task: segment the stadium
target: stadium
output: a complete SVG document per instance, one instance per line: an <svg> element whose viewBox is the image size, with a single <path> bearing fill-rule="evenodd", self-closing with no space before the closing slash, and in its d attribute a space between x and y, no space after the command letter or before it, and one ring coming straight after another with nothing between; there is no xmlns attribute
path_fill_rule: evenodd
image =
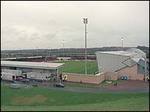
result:
<svg viewBox="0 0 150 112"><path fill-rule="evenodd" d="M142 80L146 77L147 77L149 73L148 74L149 69L149 65L146 59L146 56L144 52L138 49L133 48L125 51L114 51L100 52L96 52L97 59L99 72L108 73L107 79L111 80L112 79L118 79L124 77L125 77L130 80ZM114 75L111 75L111 73L114 73Z"/></svg>
<svg viewBox="0 0 150 112"><path fill-rule="evenodd" d="M91 60L87 60L88 74L84 74L85 61L80 59L76 60L69 58L55 58L47 57L48 62L42 57L31 57L27 58L23 57L15 58L8 58L4 61L5 60L1 61L1 76L2 80L1 84L2 92L1 98L2 104L2 110L9 111L7 110L22 111L29 111L33 110L36 111L51 110L56 111L85 110L118 110L118 109L123 111L128 110L144 110L148 110L148 100L149 84L144 81L146 75L148 76L149 65L146 65L147 69L147 73L145 76L145 66L144 53L136 49L130 49L126 51L101 51L96 52L96 61ZM60 75L61 73L63 77L67 75L67 79L62 81L61 80ZM61 82L64 86L53 86ZM140 104L140 106L136 105Z"/></svg>
<svg viewBox="0 0 150 112"><path fill-rule="evenodd" d="M144 52L138 49L133 48L125 51L107 51L99 52L101 51L96 52L97 65L98 69L98 73L94 74L95 73L85 75L85 74L78 73L78 70L74 73L70 72L71 73L63 72L63 67L66 63L58 63L63 61L57 61L59 62L54 61L50 62L35 62L15 61L2 61L2 68L1 78L5 80L13 80L17 77L23 77L31 79L40 80L49 80L49 78L53 78L54 77L58 80L60 80L59 77L60 74L67 75L67 81L72 82L78 82L95 84L99 84L105 80L116 80L120 79L133 80L144 80L148 78L149 70L149 65L147 61L145 63L145 57L146 57ZM71 58L66 58L68 59L70 60ZM30 59L32 58L28 58L26 59ZM67 68L68 70L68 65Z"/></svg>
<svg viewBox="0 0 150 112"><path fill-rule="evenodd" d="M148 40L149 32L148 33L149 25L148 17L149 15L149 6L148 2L123 2L116 1L112 2L98 1L85 2L81 1L76 2L72 1L59 2L51 1L46 2L40 1L23 1L25 2L17 1L12 2L6 1L2 1L1 7L2 11L1 31L2 33L1 38L2 42L1 47L1 111L149 111L149 44Z"/></svg>
<svg viewBox="0 0 150 112"><path fill-rule="evenodd" d="M51 63L35 62L26 62L10 61L2 61L1 64L2 73L0 74L2 74L1 78L5 80L15 80L18 78L16 77L21 77L33 79L42 80L48 80L51 76L51 78L53 77L57 78L58 72L58 68L64 64L58 63Z"/></svg>

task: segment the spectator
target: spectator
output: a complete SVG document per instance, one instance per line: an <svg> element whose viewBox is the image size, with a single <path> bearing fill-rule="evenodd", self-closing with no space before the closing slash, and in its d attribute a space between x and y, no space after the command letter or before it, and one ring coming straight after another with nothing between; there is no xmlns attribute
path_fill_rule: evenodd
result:
<svg viewBox="0 0 150 112"><path fill-rule="evenodd" d="M63 81L67 81L67 75L64 75L63 80Z"/></svg>
<svg viewBox="0 0 150 112"><path fill-rule="evenodd" d="M114 86L117 86L117 81L115 84L114 82Z"/></svg>
<svg viewBox="0 0 150 112"><path fill-rule="evenodd" d="M60 77L60 81L62 81L62 74L60 74L59 77Z"/></svg>

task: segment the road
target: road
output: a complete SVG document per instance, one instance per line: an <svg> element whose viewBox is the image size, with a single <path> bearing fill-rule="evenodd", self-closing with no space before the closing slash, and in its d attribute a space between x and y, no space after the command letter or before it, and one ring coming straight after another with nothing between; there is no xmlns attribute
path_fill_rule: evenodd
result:
<svg viewBox="0 0 150 112"><path fill-rule="evenodd" d="M149 92L149 84L148 82L146 83L141 82L145 85L139 84L143 86L134 87L134 85L133 86L132 88L131 83L130 81L130 85L127 85L123 83L118 86L110 86L105 88L101 87L80 87L68 86L68 85L63 88L53 87L53 84L48 82L43 83L37 82L39 83L36 83L39 87L43 87L48 89L57 90L65 91L76 92L80 92L95 93L102 93L100 92L109 93L107 92L111 93L110 92L114 93L127 92L133 92L133 93L137 92L135 93L140 92ZM31 82L29 83L27 83L27 85L31 85L36 84ZM123 85L128 86L126 87L122 87ZM133 83L133 85L134 84L136 83ZM7 81L6 83L8 83ZM128 83L127 81L126 83ZM139 82L135 82L137 83Z"/></svg>

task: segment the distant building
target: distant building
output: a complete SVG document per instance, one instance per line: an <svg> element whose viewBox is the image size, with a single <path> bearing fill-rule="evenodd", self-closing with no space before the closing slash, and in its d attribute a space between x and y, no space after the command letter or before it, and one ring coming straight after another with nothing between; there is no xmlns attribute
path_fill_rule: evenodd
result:
<svg viewBox="0 0 150 112"><path fill-rule="evenodd" d="M30 62L14 61L1 61L1 78L5 80L12 80L17 78L15 77L22 76L23 76L30 79L44 80L48 80L48 77L52 77L50 76L55 75L57 78L57 76L59 72L59 68L64 64L62 63L54 63L38 62Z"/></svg>
<svg viewBox="0 0 150 112"><path fill-rule="evenodd" d="M71 57L57 57L58 60L71 60Z"/></svg>
<svg viewBox="0 0 150 112"><path fill-rule="evenodd" d="M145 60L146 54L142 51L138 49L132 48L131 49L124 51L113 51L99 52L101 51L96 52L96 56L97 60L99 73L108 73L106 79L118 79L122 77L122 76L126 76L128 79L137 80L142 80L144 79L145 69ZM149 72L149 62L146 62L146 73L148 76Z"/></svg>

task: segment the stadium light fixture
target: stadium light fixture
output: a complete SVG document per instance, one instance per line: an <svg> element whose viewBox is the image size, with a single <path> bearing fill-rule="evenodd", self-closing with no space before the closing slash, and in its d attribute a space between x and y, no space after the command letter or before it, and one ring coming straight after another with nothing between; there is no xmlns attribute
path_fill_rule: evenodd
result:
<svg viewBox="0 0 150 112"><path fill-rule="evenodd" d="M61 51L63 51L62 55L64 58L65 53L64 44L64 40L62 40L62 44L63 50Z"/></svg>
<svg viewBox="0 0 150 112"><path fill-rule="evenodd" d="M122 37L121 36L122 46L122 51L123 49L123 42L124 38Z"/></svg>
<svg viewBox="0 0 150 112"><path fill-rule="evenodd" d="M85 26L85 76L87 73L87 30L88 18L83 18L83 22Z"/></svg>

